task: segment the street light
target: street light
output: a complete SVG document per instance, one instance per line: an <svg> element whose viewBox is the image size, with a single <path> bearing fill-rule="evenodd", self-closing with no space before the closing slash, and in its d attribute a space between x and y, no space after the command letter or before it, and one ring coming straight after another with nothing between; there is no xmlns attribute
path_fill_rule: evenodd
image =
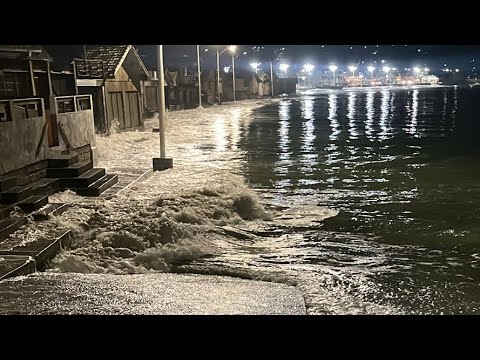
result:
<svg viewBox="0 0 480 360"><path fill-rule="evenodd" d="M384 73L385 71L386 77L386 83L388 83L388 79L389 73L391 69L389 66L384 66L383 69Z"/></svg>
<svg viewBox="0 0 480 360"><path fill-rule="evenodd" d="M261 64L262 63L253 62L249 65L255 70L256 74L258 72L258 68Z"/></svg>
<svg viewBox="0 0 480 360"><path fill-rule="evenodd" d="M231 45L229 46L227 46L223 51L219 53L219 47L218 45L216 50L217 62L217 89L218 103L221 104L220 85L220 72L219 59L222 54L227 50L233 47L233 48L237 48L235 46Z"/></svg>
<svg viewBox="0 0 480 360"><path fill-rule="evenodd" d="M334 84L332 85L336 85L336 78L335 73L338 67L335 65L330 65L329 68L329 70L333 72Z"/></svg>
<svg viewBox="0 0 480 360"><path fill-rule="evenodd" d="M305 64L304 66L304 70L305 70L309 77L309 85L311 85L311 75L313 70L315 66L311 64Z"/></svg>
<svg viewBox="0 0 480 360"><path fill-rule="evenodd" d="M235 103L236 99L236 93L235 74L235 59L239 57L241 55L246 55L247 53L248 52L243 52L242 54L237 54L239 55L235 56L236 47L234 46L232 46L229 48L232 55L232 68L233 92L233 100Z"/></svg>
<svg viewBox="0 0 480 360"><path fill-rule="evenodd" d="M368 68L367 68L370 73L371 71L371 77L373 80L373 76L375 68L374 66L368 66Z"/></svg>
<svg viewBox="0 0 480 360"><path fill-rule="evenodd" d="M285 78L287 78L287 72L290 65L285 63L281 63L283 64L279 64L281 65L279 66L281 71L283 71L285 74Z"/></svg>
<svg viewBox="0 0 480 360"><path fill-rule="evenodd" d="M419 67L414 67L414 71L417 77L418 77L419 74L421 70Z"/></svg>
<svg viewBox="0 0 480 360"><path fill-rule="evenodd" d="M427 75L430 70L429 68L425 67L424 70Z"/></svg>
<svg viewBox="0 0 480 360"><path fill-rule="evenodd" d="M357 69L357 67L352 65L350 66L349 67L349 71L353 72L352 73L353 78L355 76L355 72Z"/></svg>

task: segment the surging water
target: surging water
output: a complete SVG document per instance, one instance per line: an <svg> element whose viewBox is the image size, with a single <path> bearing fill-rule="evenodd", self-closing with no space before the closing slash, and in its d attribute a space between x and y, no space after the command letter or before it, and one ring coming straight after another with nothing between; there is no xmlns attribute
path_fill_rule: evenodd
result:
<svg viewBox="0 0 480 360"><path fill-rule="evenodd" d="M156 174L142 184L113 199L79 205L54 223L75 226L79 247L61 254L54 262L52 271L125 274L164 271L222 274L296 284L303 294L310 314L479 313L479 198L477 161L480 153L476 135L480 110L476 105L480 97L476 90L448 87L426 88L315 92L269 104L252 112L242 104L229 107L171 114L167 135L167 153L176 160L173 171ZM158 136L147 132L117 134L98 142L103 151L100 166L123 168L147 167L158 151ZM255 192L247 189L244 179Z"/></svg>

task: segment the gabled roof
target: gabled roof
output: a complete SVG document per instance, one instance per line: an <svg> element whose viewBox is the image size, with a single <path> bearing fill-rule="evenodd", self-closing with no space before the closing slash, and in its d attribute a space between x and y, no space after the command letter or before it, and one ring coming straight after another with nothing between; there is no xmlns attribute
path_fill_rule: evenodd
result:
<svg viewBox="0 0 480 360"><path fill-rule="evenodd" d="M90 47L86 50L87 59L93 59L102 60L104 63L105 73L107 78L111 78L115 77L115 74L122 64L131 50L148 77L149 75L148 71L146 68L134 47L131 45L100 45L102 46Z"/></svg>

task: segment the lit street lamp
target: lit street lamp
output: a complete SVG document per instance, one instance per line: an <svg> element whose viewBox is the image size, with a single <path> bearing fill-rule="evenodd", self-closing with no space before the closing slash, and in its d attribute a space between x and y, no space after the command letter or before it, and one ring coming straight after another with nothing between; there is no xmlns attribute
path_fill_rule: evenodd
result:
<svg viewBox="0 0 480 360"><path fill-rule="evenodd" d="M357 68L357 67L352 65L350 66L349 67L349 71L353 72L352 73L352 76L355 77L355 72Z"/></svg>
<svg viewBox="0 0 480 360"><path fill-rule="evenodd" d="M258 69L261 64L262 63L258 63L254 62L250 64L251 66L255 71L256 74L258 71Z"/></svg>
<svg viewBox="0 0 480 360"><path fill-rule="evenodd" d="M370 73L371 71L371 78L373 79L374 72L375 68L374 66L368 66L368 68L367 68Z"/></svg>
<svg viewBox="0 0 480 360"><path fill-rule="evenodd" d="M309 85L311 85L311 75L313 70L315 66L311 64L305 64L304 67L305 72L308 74L309 78Z"/></svg>
<svg viewBox="0 0 480 360"><path fill-rule="evenodd" d="M418 78L419 74L421 70L419 67L414 67L414 72L417 78Z"/></svg>
<svg viewBox="0 0 480 360"><path fill-rule="evenodd" d="M336 78L335 73L338 67L335 65L330 65L329 68L329 70L333 72L333 85L336 85Z"/></svg>
<svg viewBox="0 0 480 360"><path fill-rule="evenodd" d="M232 76L233 82L233 99L234 103L236 100L236 96L235 71L235 59L239 57L241 54L246 55L247 53L248 52L243 52L243 53L236 56L235 55L236 47L231 45L230 50L232 54L232 70L233 78Z"/></svg>
<svg viewBox="0 0 480 360"><path fill-rule="evenodd" d="M217 90L218 104L221 104L220 82L220 70L219 59L222 54L227 50L231 48L233 46L230 46L226 47L223 51L219 53L219 47L218 45L216 50L217 64Z"/></svg>
<svg viewBox="0 0 480 360"><path fill-rule="evenodd" d="M386 76L386 82L388 85L388 81L389 73L391 69L389 66L384 66L383 68L383 72L385 72Z"/></svg>
<svg viewBox="0 0 480 360"><path fill-rule="evenodd" d="M287 72L290 65L285 63L281 63L283 64L279 64L281 65L279 66L281 71L283 71L285 74L285 78L289 77L287 76Z"/></svg>

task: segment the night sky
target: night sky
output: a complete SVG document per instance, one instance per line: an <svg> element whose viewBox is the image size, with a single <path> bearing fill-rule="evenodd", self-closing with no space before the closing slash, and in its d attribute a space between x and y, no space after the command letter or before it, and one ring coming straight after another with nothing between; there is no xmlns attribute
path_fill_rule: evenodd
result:
<svg viewBox="0 0 480 360"><path fill-rule="evenodd" d="M480 63L480 45L258 45L253 49L254 45L241 45L238 50L248 52L247 56L242 56L237 59L238 67L247 67L251 61L268 61L272 59L285 62L303 64L308 62L326 65L330 63L342 64L357 63L363 61L367 63L384 60L388 63L403 66L425 65L437 70L445 64L451 67L457 67L470 71L475 62ZM196 58L196 45L164 45L164 64L171 67L181 63L185 65L195 64ZM147 45L136 45L148 68L155 68L156 64L155 46ZM215 46L211 45L209 53L202 51L202 65L209 67L216 67ZM221 57L222 66L230 64L231 58L225 54Z"/></svg>

